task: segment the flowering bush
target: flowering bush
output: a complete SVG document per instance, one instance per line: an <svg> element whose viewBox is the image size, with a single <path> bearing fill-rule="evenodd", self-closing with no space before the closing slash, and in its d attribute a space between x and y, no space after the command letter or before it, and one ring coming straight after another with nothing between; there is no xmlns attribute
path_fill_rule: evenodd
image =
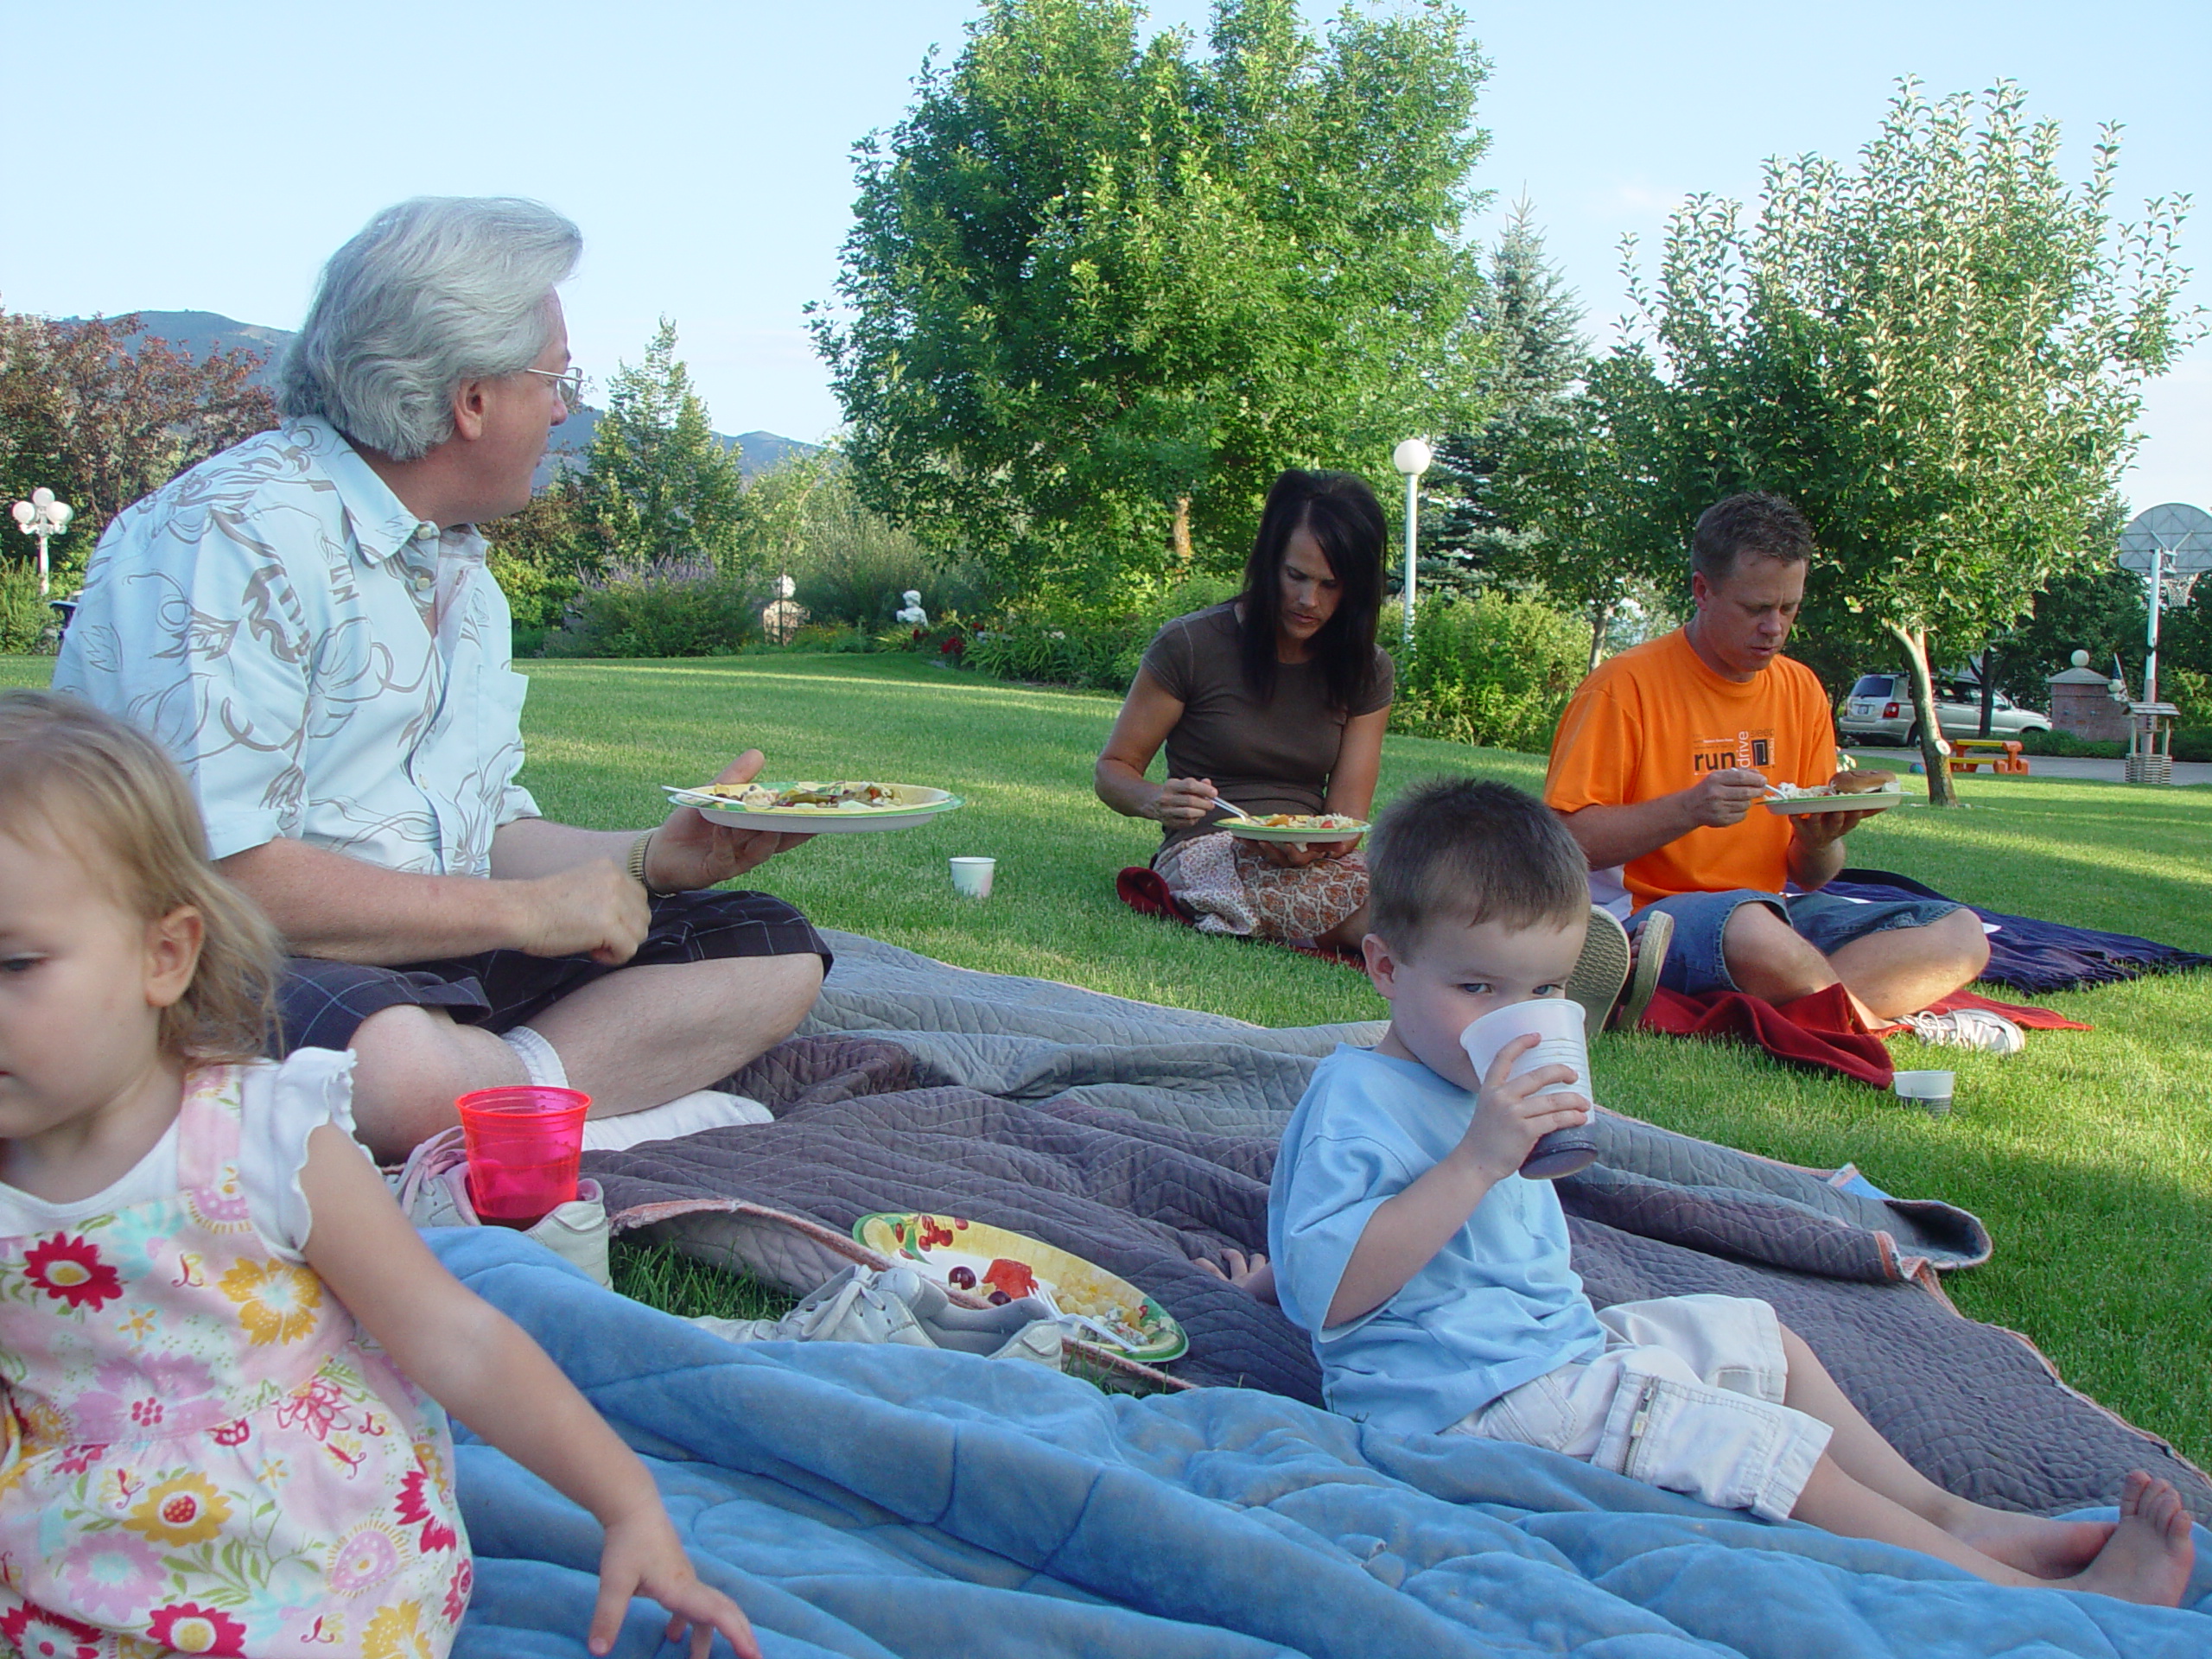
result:
<svg viewBox="0 0 2212 1659"><path fill-rule="evenodd" d="M672 658L734 655L762 639L760 610L768 600L759 578L728 575L704 561L677 558L644 563L615 562L602 575L587 575L568 608L563 628L545 639L545 654L562 657Z"/></svg>

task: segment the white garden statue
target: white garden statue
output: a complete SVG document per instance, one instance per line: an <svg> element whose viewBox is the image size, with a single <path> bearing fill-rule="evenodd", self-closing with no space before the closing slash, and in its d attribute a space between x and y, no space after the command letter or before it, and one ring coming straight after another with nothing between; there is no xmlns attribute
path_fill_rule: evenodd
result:
<svg viewBox="0 0 2212 1659"><path fill-rule="evenodd" d="M922 594L918 590L906 590L902 594L906 607L895 613L895 620L900 623L918 626L927 626L929 617L921 604Z"/></svg>

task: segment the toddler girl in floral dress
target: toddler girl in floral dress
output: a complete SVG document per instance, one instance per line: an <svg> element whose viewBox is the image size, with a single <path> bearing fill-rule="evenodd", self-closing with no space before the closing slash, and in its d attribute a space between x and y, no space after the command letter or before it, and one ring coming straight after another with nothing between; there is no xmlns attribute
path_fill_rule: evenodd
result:
<svg viewBox="0 0 2212 1659"><path fill-rule="evenodd" d="M659 1601L700 1659L716 1630L758 1659L747 1623L733 1602L697 1580L643 1466L526 1335L448 1274L415 1234L351 1133L350 1054L306 1049L278 1065L259 1060L277 957L267 924L207 865L198 815L180 772L153 743L109 717L51 693L0 693L0 1652L81 1656L343 1654L426 1659L446 1654L469 1596L472 1566L452 1488L452 1445L440 1402L600 1518L606 1532L590 1648L606 1652L635 1592Z"/></svg>

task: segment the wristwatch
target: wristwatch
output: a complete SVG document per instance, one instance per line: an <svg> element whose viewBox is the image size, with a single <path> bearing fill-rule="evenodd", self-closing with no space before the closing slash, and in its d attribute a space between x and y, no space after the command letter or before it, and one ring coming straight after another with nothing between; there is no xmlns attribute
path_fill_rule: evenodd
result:
<svg viewBox="0 0 2212 1659"><path fill-rule="evenodd" d="M660 891L652 886L646 875L646 861L656 830L647 830L638 836L632 843L627 858L627 872L631 878L638 882L650 896L661 896Z"/></svg>

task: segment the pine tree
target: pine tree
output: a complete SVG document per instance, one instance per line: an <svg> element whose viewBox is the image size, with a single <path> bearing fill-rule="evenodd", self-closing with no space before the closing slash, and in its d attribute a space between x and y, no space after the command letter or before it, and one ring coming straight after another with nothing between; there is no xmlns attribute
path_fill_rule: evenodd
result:
<svg viewBox="0 0 2212 1659"><path fill-rule="evenodd" d="M1539 429L1553 428L1568 409L1571 390L1587 371L1591 350L1582 330L1585 310L1546 251L1530 200L1519 200L1489 260L1485 317L1495 353L1477 380L1480 403L1491 411L1480 427L1446 435L1428 488L1446 498L1436 526L1437 558L1424 561L1423 581L1465 592L1489 586L1530 588L1529 562L1535 530L1500 486L1500 472Z"/></svg>
<svg viewBox="0 0 2212 1659"><path fill-rule="evenodd" d="M733 573L745 563L743 480L739 461L714 436L705 405L691 385L687 367L675 354L677 331L672 321L664 317L641 365L622 365L609 386L609 402L593 434L587 472L580 484L584 517L609 557L622 563L693 563Z"/></svg>

